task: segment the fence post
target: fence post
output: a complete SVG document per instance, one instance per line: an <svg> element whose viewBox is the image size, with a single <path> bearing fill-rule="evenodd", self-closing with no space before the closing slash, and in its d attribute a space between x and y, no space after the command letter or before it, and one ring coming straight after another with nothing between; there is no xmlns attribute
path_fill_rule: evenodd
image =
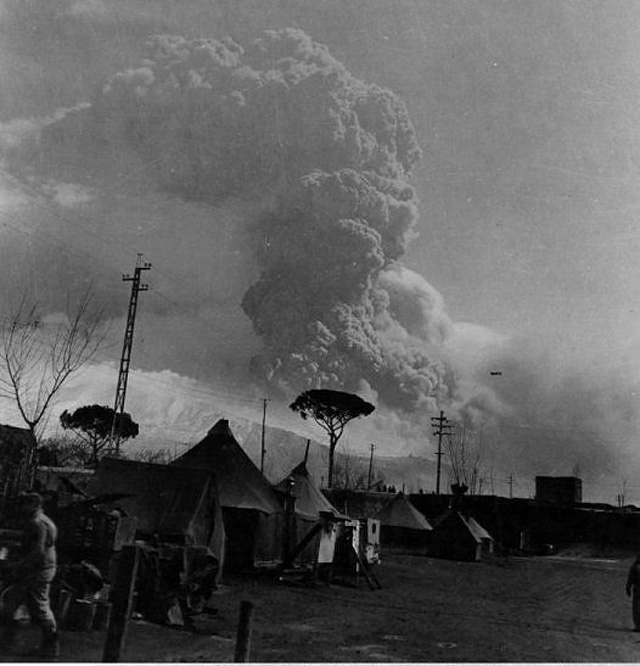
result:
<svg viewBox="0 0 640 666"><path fill-rule="evenodd" d="M139 547L134 545L125 545L122 549L115 578L112 597L112 611L108 626L102 659L103 663L119 663L123 649L130 617L132 613L132 609L136 578L139 560Z"/></svg>
<svg viewBox="0 0 640 666"><path fill-rule="evenodd" d="M249 661L250 657L250 649L252 626L253 604L248 601L241 601L239 622L237 631L234 661L236 663L245 663Z"/></svg>

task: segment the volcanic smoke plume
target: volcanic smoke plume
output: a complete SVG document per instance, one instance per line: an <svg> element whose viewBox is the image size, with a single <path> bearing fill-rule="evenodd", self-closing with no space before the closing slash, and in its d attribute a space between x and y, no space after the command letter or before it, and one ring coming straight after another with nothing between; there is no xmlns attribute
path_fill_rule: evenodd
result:
<svg viewBox="0 0 640 666"><path fill-rule="evenodd" d="M397 264L415 232L418 201L407 179L421 154L404 104L394 93L355 78L321 46L299 31L290 29L265 33L245 49L230 40L191 40L170 36L157 36L148 43L148 56L138 68L118 73L99 89L90 104L45 127L37 146L39 163L75 180L81 177L69 156L79 141L99 172L108 156L111 163L141 163L154 188L188 201L204 202L219 208L228 200L260 200L262 204L243 219L241 232L252 231L252 259L261 273L243 296L242 307L265 346L251 361L251 369L262 379L291 393L318 386L373 391L389 406L408 410L451 395L440 350L452 327L435 292L428 284ZM212 243L216 231L212 221Z"/></svg>
<svg viewBox="0 0 640 666"><path fill-rule="evenodd" d="M544 331L534 328L524 337L508 338L471 323L451 322L440 294L423 278L402 265L403 256L416 233L419 203L409 179L421 155L405 105L393 92L355 78L326 50L297 29L268 32L244 48L229 40L194 40L164 35L150 38L145 59L137 60L143 27L128 37L116 60L95 56L90 70L104 72L114 61L139 63L108 77L86 75L79 90L68 76L57 86L60 71L82 71L84 63L63 69L39 47L52 21L33 16L35 4L15 35L13 83L21 89L32 88L31 61L39 63L46 90L65 91L51 100L44 92L36 105L5 111L0 129L0 144L5 170L0 177L0 278L4 287L0 302L29 288L48 315L64 308L66 298L93 283L96 297L114 321L111 350L119 350L128 294L120 279L140 250L154 265L136 333L135 360L138 370L166 378L164 385L178 404L175 376L210 389L182 393L185 403L200 399L204 415L221 402L249 414L265 394L275 399L270 415L303 389L321 387L356 391L377 405L374 415L355 424L361 442L375 441L383 451L423 453L429 451L429 418L443 408L448 418L484 431L505 474L569 473L573 466L614 476L636 468L638 365L609 368L595 352L577 355L572 363L545 342ZM191 422L151 397L150 421ZM93 23L69 19L78 30L116 30L115 24ZM56 10L58 33L67 35L64 13ZM274 388L282 389L285 400L277 401ZM98 86L87 97L89 79Z"/></svg>

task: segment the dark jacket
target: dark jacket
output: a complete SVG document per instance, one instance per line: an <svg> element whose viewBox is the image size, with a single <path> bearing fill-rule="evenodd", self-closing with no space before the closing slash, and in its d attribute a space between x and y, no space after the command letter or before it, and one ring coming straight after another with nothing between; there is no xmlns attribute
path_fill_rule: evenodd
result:
<svg viewBox="0 0 640 666"><path fill-rule="evenodd" d="M57 561L56 550L57 528L50 518L40 510L27 520L24 530L20 550L20 559L18 563L16 572L20 578L33 576L39 578L51 578L55 573Z"/></svg>

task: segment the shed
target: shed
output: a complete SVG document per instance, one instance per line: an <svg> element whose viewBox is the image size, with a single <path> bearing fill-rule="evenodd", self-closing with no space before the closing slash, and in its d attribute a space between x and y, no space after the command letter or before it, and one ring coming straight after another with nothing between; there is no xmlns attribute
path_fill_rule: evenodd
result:
<svg viewBox="0 0 640 666"><path fill-rule="evenodd" d="M284 511L273 488L245 452L235 438L226 419L221 419L210 429L205 438L171 463L170 467L182 467L207 470L215 473L226 533L226 555L228 566L241 569L274 565L281 563L284 529Z"/></svg>
<svg viewBox="0 0 640 666"><path fill-rule="evenodd" d="M464 515L458 510L449 510L434 522L433 529L431 533L429 552L431 556L449 559L471 561L480 561L483 552L493 552L493 540L489 533L472 518Z"/></svg>

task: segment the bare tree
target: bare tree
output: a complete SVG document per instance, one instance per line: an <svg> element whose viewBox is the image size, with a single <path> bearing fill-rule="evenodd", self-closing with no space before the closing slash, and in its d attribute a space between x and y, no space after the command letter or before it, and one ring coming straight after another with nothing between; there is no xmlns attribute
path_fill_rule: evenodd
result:
<svg viewBox="0 0 640 666"><path fill-rule="evenodd" d="M621 507L625 506L628 486L628 479L624 478L618 480L618 492L616 500L617 506Z"/></svg>
<svg viewBox="0 0 640 666"><path fill-rule="evenodd" d="M91 458L91 454L85 443L79 440L75 437L69 437L65 435L57 435L44 438L39 442L38 457L38 464L56 467L77 467L84 468L88 466Z"/></svg>
<svg viewBox="0 0 640 666"><path fill-rule="evenodd" d="M38 304L29 304L25 295L17 306L7 308L0 323L0 397L13 401L22 419L37 442L53 401L67 381L93 357L105 337L101 332L102 312L93 310L90 293L86 292L74 306L68 305L67 311L63 316L41 318ZM34 459L35 451L31 453L30 467Z"/></svg>
<svg viewBox="0 0 640 666"><path fill-rule="evenodd" d="M150 447L143 447L131 453L126 457L132 460L145 463L161 464L165 465L170 463L174 457L170 449L166 448L155 449Z"/></svg>
<svg viewBox="0 0 640 666"><path fill-rule="evenodd" d="M338 488L351 489L356 489L360 488L364 478L366 483L366 473L363 477L363 472L357 459L354 459L349 448L345 447L343 454L335 456L333 471L333 486Z"/></svg>
<svg viewBox="0 0 640 666"><path fill-rule="evenodd" d="M353 454L348 445L341 454L336 455L334 460L333 475L333 487L354 490L365 490L369 489L369 482L368 463L360 457ZM384 483L384 479L376 470L371 481L371 488L376 488L380 486Z"/></svg>
<svg viewBox="0 0 640 666"><path fill-rule="evenodd" d="M467 486L470 494L481 494L486 480L486 471L483 465L484 448L482 438L479 432L463 424L455 424L453 431L448 438L448 447L452 476L456 483Z"/></svg>

